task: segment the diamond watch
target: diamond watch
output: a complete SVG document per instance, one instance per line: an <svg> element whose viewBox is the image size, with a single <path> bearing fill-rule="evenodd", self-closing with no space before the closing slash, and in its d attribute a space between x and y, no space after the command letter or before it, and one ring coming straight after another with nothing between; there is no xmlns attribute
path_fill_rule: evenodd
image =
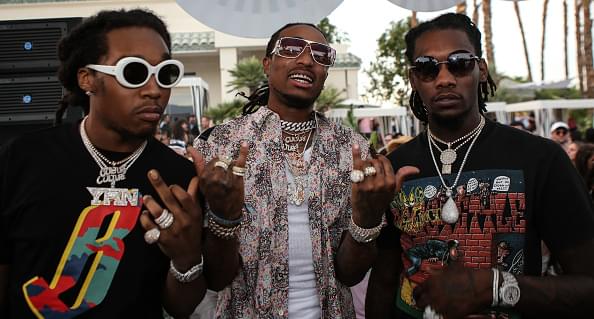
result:
<svg viewBox="0 0 594 319"><path fill-rule="evenodd" d="M520 298L520 288L516 279L512 273L506 272L502 272L503 281L502 285L499 290L500 301L499 305L503 307L512 307L516 305Z"/></svg>

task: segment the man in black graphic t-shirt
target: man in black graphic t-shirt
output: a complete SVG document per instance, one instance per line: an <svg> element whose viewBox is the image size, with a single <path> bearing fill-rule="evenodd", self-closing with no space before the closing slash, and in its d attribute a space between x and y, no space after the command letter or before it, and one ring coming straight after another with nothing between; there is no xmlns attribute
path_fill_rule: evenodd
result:
<svg viewBox="0 0 594 319"><path fill-rule="evenodd" d="M378 239L379 255L372 271L368 288L366 313L369 318L512 318L591 317L594 312L594 216L587 192L563 150L551 141L487 120L483 116L486 98L495 88L481 55L480 32L465 15L447 14L413 28L406 36L408 58L411 64L410 77L413 88L411 107L416 117L427 124L427 130L389 156L395 171L408 165L419 169L419 174L409 177L393 200L387 217L389 222ZM563 274L557 277L541 277L541 242L545 243L562 266Z"/></svg>
<svg viewBox="0 0 594 319"><path fill-rule="evenodd" d="M169 97L171 88L182 78L184 65L170 58L170 37L163 22L152 13L142 10L101 12L85 21L64 38L59 45L60 68L59 77L67 92L57 120L68 105L82 105L88 115L82 121L27 134L3 146L0 152L0 318L163 318L163 308L176 317L189 315L204 295L205 285L201 272L201 212L192 196L197 190L194 166L152 137Z"/></svg>

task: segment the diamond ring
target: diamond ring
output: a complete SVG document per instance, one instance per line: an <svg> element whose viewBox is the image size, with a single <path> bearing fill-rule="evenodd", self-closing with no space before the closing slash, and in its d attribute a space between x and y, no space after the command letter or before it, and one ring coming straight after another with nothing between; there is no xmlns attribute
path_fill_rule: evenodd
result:
<svg viewBox="0 0 594 319"><path fill-rule="evenodd" d="M159 228L163 230L168 228L173 224L174 218L173 214L171 213L166 209L164 209L161 214L156 220L155 218L155 222L159 227Z"/></svg>
<svg viewBox="0 0 594 319"><path fill-rule="evenodd" d="M364 171L364 175L367 176L372 176L376 175L377 172L374 166L367 166L369 167L365 167Z"/></svg>
<svg viewBox="0 0 594 319"><path fill-rule="evenodd" d="M145 241L149 244L153 244L157 242L160 236L160 230L156 228L153 228L145 232L144 237Z"/></svg>
<svg viewBox="0 0 594 319"><path fill-rule="evenodd" d="M365 175L363 171L354 169L351 173L351 181L354 183L359 183L363 181L365 177Z"/></svg>

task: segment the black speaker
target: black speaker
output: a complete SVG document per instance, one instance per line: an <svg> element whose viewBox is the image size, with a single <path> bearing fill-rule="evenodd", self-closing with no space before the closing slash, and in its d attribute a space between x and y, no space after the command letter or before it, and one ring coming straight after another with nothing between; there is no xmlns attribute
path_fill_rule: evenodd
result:
<svg viewBox="0 0 594 319"><path fill-rule="evenodd" d="M29 20L0 21L0 76L4 76L8 73L53 72L58 68L59 63L57 53L57 45L60 39L68 33L68 31L82 20L81 18L63 18L59 19Z"/></svg>
<svg viewBox="0 0 594 319"><path fill-rule="evenodd" d="M57 77L59 63L57 46L61 38L65 36L72 28L82 21L82 18L59 18L57 19L28 20L0 21L0 145L8 139L29 131L51 126L54 122L56 110L64 92L62 87ZM65 116L65 121L73 121L81 117L82 112L80 108L69 107Z"/></svg>

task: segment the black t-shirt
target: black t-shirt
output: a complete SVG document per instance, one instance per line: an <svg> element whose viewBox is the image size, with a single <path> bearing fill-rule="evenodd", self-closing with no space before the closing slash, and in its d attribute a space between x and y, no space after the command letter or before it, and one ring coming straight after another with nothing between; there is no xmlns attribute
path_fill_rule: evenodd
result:
<svg viewBox="0 0 594 319"><path fill-rule="evenodd" d="M149 245L143 240L144 231L139 221L142 205L142 196L148 194L159 198L147 178L147 171L157 168L166 183L186 187L195 173L192 163L153 138L149 139L147 147L126 173L126 179L117 183L113 190L109 183L97 185L98 166L84 146L78 130L78 124L57 127L27 134L3 146L0 152L0 264L9 264L9 318L35 318L34 311L45 317L69 318L79 314L81 318L162 318L161 297L169 260L156 245ZM116 160L125 158L128 154L108 153L108 158Z"/></svg>
<svg viewBox="0 0 594 319"><path fill-rule="evenodd" d="M466 267L485 269L496 267L502 271L537 276L541 274L541 239L555 253L594 236L594 216L587 190L565 152L556 144L550 141L510 127L488 121L470 152L459 181L453 189L453 198L460 213L458 221L450 226L440 219L441 208L447 199L446 190L439 178L428 145L427 134L423 133L389 155L395 171L406 164L420 168L420 174L410 177L392 203L392 211L386 215L390 225L384 229L378 241L379 246L400 245L403 252L401 257L403 268L397 293L396 307L400 317L422 318L422 310L415 306L412 290L429 277L428 268L439 268L448 265L451 251L457 252ZM445 183L450 187L453 183L470 142L457 151L457 159L452 168L452 174L444 176ZM440 152L433 147L437 163L441 169ZM517 316L509 312L512 318Z"/></svg>

